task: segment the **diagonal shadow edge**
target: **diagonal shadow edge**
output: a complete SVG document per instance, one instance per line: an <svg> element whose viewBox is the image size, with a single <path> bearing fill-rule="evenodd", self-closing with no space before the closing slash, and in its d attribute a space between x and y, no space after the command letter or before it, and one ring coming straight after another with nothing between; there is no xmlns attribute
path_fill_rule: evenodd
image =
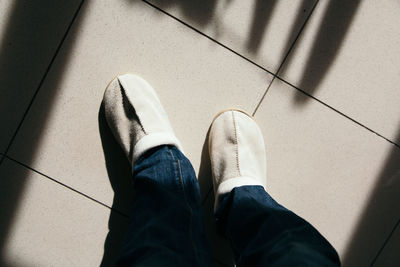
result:
<svg viewBox="0 0 400 267"><path fill-rule="evenodd" d="M366 264L373 264L383 250L395 227L398 223L400 219L399 211L400 207L400 167L398 163L400 160L400 149L397 147L392 147L381 169L364 210L360 216L349 243L346 248L342 261L344 266L362 266ZM400 142L400 129L397 138L397 142ZM369 258L370 262L365 262L365 258ZM378 243L379 245L378 250L376 248Z"/></svg>
<svg viewBox="0 0 400 267"><path fill-rule="evenodd" d="M41 87L51 71L54 78L52 88L57 88L57 85L68 62L70 52L72 47L65 47L64 42L68 37L71 41L72 45L77 37L77 29L85 12L84 0L82 0L72 14L71 20L60 41L54 54L50 61L45 73L40 82L17 128L8 146L5 154L2 158L3 161L13 143L17 134L40 91L42 93ZM0 219L0 258L0 263L7 265L6 260L5 250L7 242L18 208L20 201L25 189L23 185L22 187L14 188L7 190L6 194L0 196L0 202L2 206L2 213ZM24 153L28 155L29 161L27 165L35 158L36 151L39 147L43 129L45 128L47 118L50 113L52 104L56 94L54 89L44 96L48 102L47 109L42 109L39 116L36 119L37 127L35 130L37 137L35 143L26 144ZM12 9L12 16L9 18L13 21L9 23L5 36L10 36L13 31L13 26L16 20L25 20L27 12L36 13L37 9L29 10L21 1L16 3L15 8ZM60 67L54 69L54 63L57 59L65 63ZM27 177L17 177L23 180L20 184L26 184ZM26 27L35 27L30 22ZM63 55L60 55L61 47L63 50ZM48 23L46 20L39 23ZM44 34L50 34L48 31ZM5 54L2 50L1 54ZM74 29L71 28L74 24Z"/></svg>

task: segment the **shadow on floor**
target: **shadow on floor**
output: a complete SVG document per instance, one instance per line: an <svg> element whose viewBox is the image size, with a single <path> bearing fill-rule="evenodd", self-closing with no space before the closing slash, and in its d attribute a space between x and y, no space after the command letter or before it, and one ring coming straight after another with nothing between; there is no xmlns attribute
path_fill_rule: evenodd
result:
<svg viewBox="0 0 400 267"><path fill-rule="evenodd" d="M212 180L211 163L210 161L208 145L210 128L209 128L206 135L206 138L203 144L201 155L201 160L199 168L198 179L200 187L204 219L205 228L207 237L211 247L213 260L218 263L225 266L234 266L234 259L230 244L228 240L217 233L215 222L214 213L214 196Z"/></svg>
<svg viewBox="0 0 400 267"><path fill-rule="evenodd" d="M376 184L371 194L365 209L361 215L345 254L342 259L343 266L374 266L373 264L380 252L376 252L376 243L383 247L385 244L382 240L389 239L395 225L399 222L400 218L400 149L394 145L387 158L385 164L382 165L382 169L377 179ZM400 130L396 140L396 143L400 143ZM400 262L396 262L398 263L392 266L400 266Z"/></svg>
<svg viewBox="0 0 400 267"><path fill-rule="evenodd" d="M177 6L181 12L184 18L184 21L197 26L203 28L212 22L212 20L216 21L215 15L216 17L215 11L218 0L208 0L204 1L198 0L181 0L169 1L155 0L150 2L162 10ZM247 43L247 50L254 54L258 52L261 43L265 32L267 28L269 19L273 13L274 8L277 2L273 0L256 0L253 9L253 16L250 33L249 32ZM225 3L224 4L225 9L233 2L230 0L220 1Z"/></svg>
<svg viewBox="0 0 400 267"><path fill-rule="evenodd" d="M340 1L330 0L329 4L324 13L323 18L318 28L316 36L313 41L312 47L306 61L305 67L302 72L301 79L297 87L305 91L311 95L314 95L320 84L328 72L340 50L353 20L357 12L361 0L346 1L342 2ZM308 98L301 97L302 93L298 92L295 102L297 104L303 104L311 98ZM295 54L296 46L283 63L286 69L290 64L291 56ZM284 70L278 73L278 75L284 74Z"/></svg>
<svg viewBox="0 0 400 267"><path fill-rule="evenodd" d="M38 55L52 33L60 31L61 25L49 23L50 19L46 20L53 12L54 2L49 0L42 1L40 7L33 5L26 5L23 1L19 0L14 2L2 41L0 55L0 66L11 68L16 64L16 58L21 57L21 64L29 64L29 69L36 70L40 61ZM381 230L381 218L393 211L393 206L398 208L399 198L399 163L398 148L394 147L381 173L379 180L355 233L352 242L347 250L348 254L343 257L344 265L357 266L364 257L366 251L370 250L369 246L376 238L375 233L390 233L391 229ZM342 3L343 7L332 0L328 8L313 45L312 53L307 63L301 88L308 88L307 92L315 92L338 52L360 2L359 0ZM52 74L49 83L52 89L45 92L42 96L47 104L35 118L36 128L32 129L32 134L37 143L27 144L24 152L30 159L25 164L29 165L34 159L46 126L47 119L51 113L53 103L57 93L57 89L65 69L68 64L69 55L73 48L74 41L68 46L63 46L63 53L56 59L66 63L60 64L51 70ZM105 154L111 184L115 192L113 207L124 210L123 203L127 203L125 188L121 188L117 178L126 175L126 168L119 161L124 162L119 152L114 149L108 133L104 130L102 141ZM24 186L10 188L8 195L0 195L0 203L7 203L0 216L0 251L2 257L9 232L18 208L20 198L24 191ZM20 104L9 99L15 99L14 95L32 97L31 91L26 88L13 88L14 79L24 80L30 78L31 73L17 73L5 76L1 71L0 78L3 85L11 85L1 90L0 111L8 113L9 106ZM105 243L105 251L102 266L106 266L112 262L117 252L116 246L120 243L126 218L118 212L111 212L109 223L110 232ZM203 25L212 18L213 11L215 7L215 1L210 1L193 14L193 7L200 4L184 0L175 2L184 7L186 16L191 16ZM205 179L210 179L210 168L207 160L206 141L203 146L203 153L199 176L199 180L205 189ZM86 11L89 0L77 8L79 15L74 22L74 28L67 34L70 40L75 40L78 36L77 30ZM253 27L252 35L263 34L260 28L266 29L268 25L262 18L262 12L257 10L253 22L261 25ZM18 54L9 54L7 48L11 45L23 45L33 37L36 43L32 54L32 46L28 49L21 48ZM259 50L259 44L262 40L262 36L250 37L248 46ZM212 210L209 205L205 208L206 218L212 218ZM50 28L41 31L38 23L50 24ZM212 228L211 220L206 219L206 225ZM101 121L99 111L99 128L104 128ZM213 203L211 195L205 199ZM115 168L110 165L121 166L121 170ZM264 12L268 12L268 8L264 5ZM19 32L20 28L24 29L23 33ZM42 85L38 84L38 91ZM400 136L396 142L400 143ZM0 258L1 265L4 258Z"/></svg>
<svg viewBox="0 0 400 267"><path fill-rule="evenodd" d="M253 53L257 53L260 47L263 38L268 26L268 22L273 13L277 1L273 0L257 0L254 9L253 18L250 32L248 36L247 43L247 50Z"/></svg>
<svg viewBox="0 0 400 267"><path fill-rule="evenodd" d="M382 171L369 203L360 220L346 254L343 258L343 266L361 266L365 264L366 254L375 252L372 245L388 235L392 229L382 229L381 218L390 215L390 209L398 203L400 194L399 183L400 168L395 165L399 162L398 147L394 147ZM312 42L312 46L309 55L307 55L305 67L302 73L302 78L298 87L311 95L315 94L324 78L338 55L361 3L360 0L341 2L329 0L321 21L317 28L316 36ZM208 25L215 15L216 2L211 0L203 8L195 8L200 2L195 0L183 1L164 1L156 0L150 2L164 10L176 6L180 8L184 17L184 21L192 25L202 27ZM257 0L254 8L252 21L247 39L247 51L256 54L259 50L265 33L268 27L268 21L273 13L276 2ZM199 181L204 201L212 196L204 197L208 194L212 194L212 185L208 180L211 174L209 164L207 160L208 155L206 142L203 146L203 151L199 175ZM301 37L298 25L303 22L305 10L311 10L314 4L318 5L318 1L308 0L303 0L299 7L296 17L292 19L292 26L289 32L289 36L296 36L300 34L299 41ZM278 75L282 75L291 63L292 57L296 50L294 43L287 43L283 51L282 62ZM298 91L294 104L299 105L305 104L311 98L305 97ZM206 218L212 218L212 212L209 208L205 208ZM395 143L400 142L399 137ZM210 225L210 219L206 224Z"/></svg>
<svg viewBox="0 0 400 267"><path fill-rule="evenodd" d="M323 14L323 18L318 27L316 36L313 41L311 50L307 57L305 66L301 80L297 86L308 93L312 95L316 92L339 52L360 4L360 0L349 1L341 2L333 0L329 0L329 4ZM170 1L154 0L152 1L143 1L161 9L166 10L176 7L180 10L185 22L201 31L204 28L212 22L217 23L216 10L218 3L222 2L226 8L233 2L226 0L219 1L213 0L204 1L196 0L178 0ZM249 52L253 54L258 54L259 50L269 26L269 22L274 12L277 1L267 0L255 0L248 5L253 4L253 13L245 48ZM303 0L299 6L295 17L291 19L292 26L288 33L287 37L299 35L302 30L300 26L304 21L304 12L308 11L312 13L314 4L318 4L318 0ZM293 42L288 42L282 51L281 60L281 64L277 74L281 76L290 65L293 53L292 48L297 49ZM301 92L299 92L294 102L299 105L303 104L310 98L304 98L300 96ZM217 16L223 16L223 12Z"/></svg>
<svg viewBox="0 0 400 267"><path fill-rule="evenodd" d="M109 231L104 246L104 253L101 265L103 267L114 265L119 253L128 224L129 212L129 204L132 200L131 173L129 164L120 146L115 139L105 119L104 108L103 103L100 108L98 118L99 128L107 170L111 185L114 191L114 199L109 221ZM212 186L212 178L208 148L208 132L203 147L200 168L198 177L200 186L206 232L212 249L213 260L225 266L234 266L233 261L233 256L228 241L217 234L215 227L213 211L213 206L214 200Z"/></svg>
<svg viewBox="0 0 400 267"><path fill-rule="evenodd" d="M108 225L109 227L109 231L104 246L104 253L101 265L102 267L109 266L114 266L120 251L124 236L128 226L129 212L129 203L131 203L132 197L132 186L131 182L132 176L130 165L125 155L120 146L115 139L106 121L103 104L101 104L98 117L98 121L101 140L105 158L107 171L114 194L113 203Z"/></svg>
<svg viewBox="0 0 400 267"><path fill-rule="evenodd" d="M201 155L201 159L199 169L198 178L200 189L202 202L204 202L206 198L211 192L212 194L213 186L212 181L211 164L210 160L208 147L209 135L210 127L207 132L205 140L203 144Z"/></svg>
<svg viewBox="0 0 400 267"><path fill-rule="evenodd" d="M202 27L208 24L212 19L214 15L215 9L218 0L171 0L167 1L161 0L155 0L153 1L143 1L145 2L149 2L162 9L163 10L176 6L180 9L185 19L185 21L189 21L190 23L194 23Z"/></svg>
<svg viewBox="0 0 400 267"><path fill-rule="evenodd" d="M77 30L85 13L86 8L80 0L73 1L62 4L49 0L44 0L39 3L30 1L16 0L12 6L2 39L0 55L0 78L2 85L0 103L0 111L4 114L8 114L9 118L2 126L11 127L13 121L23 121L21 114L16 116L11 110L20 105L19 109L27 108L26 104L40 90L48 71L42 76L46 67L51 65L62 44L67 32L72 45L77 37ZM37 150L40 146L41 138L46 127L47 119L51 113L58 86L69 60L69 56L72 46L63 46L63 53L56 59L66 63L51 70L53 78L50 82L52 90L47 91L45 96L42 96L47 104L40 112L35 119L36 127L31 130L35 143L26 143L24 153L30 159L23 163L29 166L35 159ZM8 188L7 195L0 195L0 203L5 203L0 214L0 265L7 265L5 251L11 228L14 222L25 187L27 177L17 177L22 180L17 187ZM34 75L44 78L33 88L27 88L25 84L31 84L35 79ZM5 152L6 156L19 128L17 128ZM49 54L49 62L43 62L43 53ZM55 46L51 47L47 46L51 37ZM67 26L72 24L77 26L72 30ZM59 36L59 40L54 41L54 36ZM19 70L30 70L25 73ZM60 24L66 20L69 22ZM79 12L80 16L76 17ZM62 16L65 20L60 19ZM1 138L5 138L2 134Z"/></svg>

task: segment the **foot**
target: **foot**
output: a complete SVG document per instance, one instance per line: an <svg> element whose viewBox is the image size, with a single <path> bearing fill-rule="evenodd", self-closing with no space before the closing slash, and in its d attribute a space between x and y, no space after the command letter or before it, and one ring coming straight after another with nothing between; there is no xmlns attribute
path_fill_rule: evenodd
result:
<svg viewBox="0 0 400 267"><path fill-rule="evenodd" d="M143 153L152 148L161 145L173 145L181 149L180 143L176 137L171 126L166 113L161 104L154 89L143 79L133 74L126 74L117 77L110 82L104 94L103 100L106 119L109 126L115 137L120 144L132 165Z"/></svg>
<svg viewBox="0 0 400 267"><path fill-rule="evenodd" d="M260 185L265 187L266 177L266 155L263 137L260 129L251 115L239 110L227 110L219 113L214 119L212 123L209 135L209 149L215 197L215 209L217 206L219 196L230 192L233 188L246 185Z"/></svg>

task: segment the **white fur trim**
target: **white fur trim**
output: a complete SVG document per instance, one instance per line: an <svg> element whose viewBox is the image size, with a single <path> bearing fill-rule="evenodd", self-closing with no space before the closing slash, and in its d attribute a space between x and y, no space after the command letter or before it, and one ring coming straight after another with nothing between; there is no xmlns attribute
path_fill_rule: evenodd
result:
<svg viewBox="0 0 400 267"><path fill-rule="evenodd" d="M181 144L180 143L174 134L170 132L160 132L156 133L151 133L143 137L138 141L133 149L133 151L132 168L134 163L143 153L152 148L161 145L173 145L177 147L183 153Z"/></svg>
<svg viewBox="0 0 400 267"><path fill-rule="evenodd" d="M259 181L260 180L255 178L242 176L243 177L240 177L230 178L226 180L219 185L217 190L215 194L215 198L214 211L216 210L218 203L219 196L223 194L231 192L233 188L243 186L250 185L254 185L265 186Z"/></svg>

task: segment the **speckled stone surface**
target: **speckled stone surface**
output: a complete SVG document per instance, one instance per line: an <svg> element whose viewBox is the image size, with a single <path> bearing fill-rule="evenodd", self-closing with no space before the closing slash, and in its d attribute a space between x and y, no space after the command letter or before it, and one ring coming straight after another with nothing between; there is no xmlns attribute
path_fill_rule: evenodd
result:
<svg viewBox="0 0 400 267"><path fill-rule="evenodd" d="M263 132L267 151L267 187L272 196L279 202L311 222L337 249L345 266L368 266L380 248L398 219L399 202L395 200L400 193L400 174L399 170L400 152L398 148L381 138L315 101L310 101L307 106L296 105L291 100L296 93L296 89L275 79L266 98L255 116Z"/></svg>
<svg viewBox="0 0 400 267"><path fill-rule="evenodd" d="M217 41L273 73L277 71L281 63L304 23L311 12L316 0L294 1L287 0L279 1L268 1L250 0L246 1L232 0L210 1L175 1L149 0L150 3L160 8Z"/></svg>
<svg viewBox="0 0 400 267"><path fill-rule="evenodd" d="M2 251L1 266L100 266L104 253L104 244L108 231L108 219L110 215L110 209L100 205L87 198L60 185L10 160L5 160L0 167L1 200L0 204L2 212L1 223L2 239Z"/></svg>
<svg viewBox="0 0 400 267"><path fill-rule="evenodd" d="M109 178L129 183L129 168L109 133L100 111L100 106L106 85L115 75L128 72L137 74L145 79L155 88L166 111L177 136L183 145L184 151L198 171L206 135L213 116L222 109L236 107L252 112L271 80L272 76L244 60L142 2L121 1L118 5L104 1L88 1L82 8L81 13L63 47L18 135L10 151L10 156L56 179L109 205L113 203L113 185ZM116 169L114 162L122 168Z"/></svg>
<svg viewBox="0 0 400 267"><path fill-rule="evenodd" d="M0 95L0 153L5 151L35 92L61 41L79 5L79 0L68 1L57 3L51 0L37 1L21 0L23 1L0 1L0 8Z"/></svg>
<svg viewBox="0 0 400 267"><path fill-rule="evenodd" d="M4 256L0 265L77 266L109 266L116 255L122 237L130 198L130 166L107 126L101 108L103 93L108 82L118 74L130 72L142 76L155 88L168 115L172 125L199 177L207 232L210 238L215 266L233 266L228 242L216 234L212 213L213 198L206 136L210 124L216 112L228 108L241 108L252 114L272 80L270 73L277 70L316 1L241 1L235 0L207 1L198 5L191 1L130 1L85 0L48 73L47 68L80 2L76 1L55 5L49 0L38 8L33 1L0 1L0 64L0 161L42 77L46 77L7 155L0 165L0 202L2 215L0 221L1 248ZM398 229L389 237L398 220L400 168L400 149L375 133L399 144L399 55L399 5L394 1L377 2L368 0L337 4L333 1L319 1L302 33L279 75L288 83L275 79L255 116L264 134L267 153L267 189L275 199L311 222L337 248L344 266L368 266L375 260L374 266L385 266L398 263ZM287 83L293 85L316 97L332 108L302 93ZM110 212L109 206L122 213Z"/></svg>
<svg viewBox="0 0 400 267"><path fill-rule="evenodd" d="M399 134L400 130L400 92L399 88L400 78L399 64L400 60L400 36L398 26L400 22L400 6L398 2L392 1L377 2L372 0L365 1L350 1L343 4L336 1L320 1L306 27L279 75L289 82L321 100L394 142L400 144ZM306 106L309 101L301 99L301 95L297 94L292 98L293 101Z"/></svg>

